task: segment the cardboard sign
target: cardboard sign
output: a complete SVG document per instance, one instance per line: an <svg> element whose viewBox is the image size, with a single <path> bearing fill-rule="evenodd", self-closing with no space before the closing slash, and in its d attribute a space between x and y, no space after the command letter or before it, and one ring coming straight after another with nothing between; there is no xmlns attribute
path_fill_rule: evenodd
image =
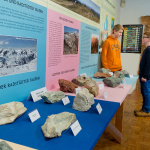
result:
<svg viewBox="0 0 150 150"><path fill-rule="evenodd" d="M104 93L104 98L105 100L108 96L108 94L106 90Z"/></svg>
<svg viewBox="0 0 150 150"><path fill-rule="evenodd" d="M37 109L35 109L35 110L31 112L28 114L30 119L32 123L41 117L40 116L40 115Z"/></svg>
<svg viewBox="0 0 150 150"><path fill-rule="evenodd" d="M79 88L75 88L76 95L81 89L81 87L77 87Z"/></svg>
<svg viewBox="0 0 150 150"><path fill-rule="evenodd" d="M99 90L104 89L104 84L99 84L98 87L99 85Z"/></svg>
<svg viewBox="0 0 150 150"><path fill-rule="evenodd" d="M101 114L102 110L102 108L100 104L98 103L96 106L98 113Z"/></svg>
<svg viewBox="0 0 150 150"><path fill-rule="evenodd" d="M71 126L70 126L72 131L75 137L79 132L80 132L82 128L81 127L77 119Z"/></svg>
<svg viewBox="0 0 150 150"><path fill-rule="evenodd" d="M70 101L68 97L69 96L65 97L62 99L64 105L68 105L66 104L70 103Z"/></svg>

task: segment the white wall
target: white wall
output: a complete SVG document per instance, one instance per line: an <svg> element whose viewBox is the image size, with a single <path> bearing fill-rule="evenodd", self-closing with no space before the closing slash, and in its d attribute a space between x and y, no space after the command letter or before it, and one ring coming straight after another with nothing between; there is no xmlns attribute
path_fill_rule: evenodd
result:
<svg viewBox="0 0 150 150"><path fill-rule="evenodd" d="M140 17L143 16L149 15L150 17L150 0L126 0L125 3L125 7L120 9L120 24L124 25L129 24L141 24ZM137 75L137 73L139 65L140 58L140 54L121 53L122 63L123 69L126 69L130 74Z"/></svg>

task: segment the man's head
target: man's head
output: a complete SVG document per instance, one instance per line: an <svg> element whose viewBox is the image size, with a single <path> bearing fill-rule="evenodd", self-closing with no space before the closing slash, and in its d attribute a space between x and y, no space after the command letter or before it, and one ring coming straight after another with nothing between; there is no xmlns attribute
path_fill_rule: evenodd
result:
<svg viewBox="0 0 150 150"><path fill-rule="evenodd" d="M144 32L143 39L142 40L142 44L146 45L149 44L150 44L150 33L148 32Z"/></svg>
<svg viewBox="0 0 150 150"><path fill-rule="evenodd" d="M118 24L114 26L113 27L113 36L116 38L118 38L122 36L123 30L124 30L122 25Z"/></svg>

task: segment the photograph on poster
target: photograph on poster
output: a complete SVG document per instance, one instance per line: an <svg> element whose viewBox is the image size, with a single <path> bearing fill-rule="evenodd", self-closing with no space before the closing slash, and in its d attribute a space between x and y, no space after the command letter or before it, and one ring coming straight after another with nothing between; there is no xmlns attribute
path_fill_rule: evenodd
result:
<svg viewBox="0 0 150 150"><path fill-rule="evenodd" d="M65 26L64 27L64 45L63 54L65 55L78 54L78 50L79 36L79 30L77 29L72 28Z"/></svg>
<svg viewBox="0 0 150 150"><path fill-rule="evenodd" d="M91 54L97 54L99 49L98 42L99 44L99 35L93 34L92 33L91 42Z"/></svg>
<svg viewBox="0 0 150 150"><path fill-rule="evenodd" d="M37 67L37 39L32 38L18 37L2 35L0 35L0 77L5 76L16 74L24 73L27 72L36 71Z"/></svg>
<svg viewBox="0 0 150 150"><path fill-rule="evenodd" d="M89 19L97 23L100 23L100 7L97 5L91 0L50 0L72 11Z"/></svg>

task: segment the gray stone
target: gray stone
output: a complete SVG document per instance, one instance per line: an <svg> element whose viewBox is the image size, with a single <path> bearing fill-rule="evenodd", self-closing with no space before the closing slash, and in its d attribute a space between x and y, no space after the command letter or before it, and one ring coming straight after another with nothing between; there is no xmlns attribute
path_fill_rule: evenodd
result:
<svg viewBox="0 0 150 150"><path fill-rule="evenodd" d="M122 71L115 71L114 73L114 77L118 77L119 78L124 79L125 77Z"/></svg>
<svg viewBox="0 0 150 150"><path fill-rule="evenodd" d="M73 109L81 111L87 111L92 107L90 106L96 102L94 102L94 98L93 94L90 94L88 90L89 89L83 88L82 90L78 92L74 100L73 105Z"/></svg>
<svg viewBox="0 0 150 150"><path fill-rule="evenodd" d="M99 68L99 72L104 73L108 73L112 71L110 70L105 68L101 68L100 70Z"/></svg>
<svg viewBox="0 0 150 150"><path fill-rule="evenodd" d="M84 85L87 81L91 81L93 79L87 76L79 76L78 78L74 78L72 81L73 83L80 86L84 86Z"/></svg>
<svg viewBox="0 0 150 150"><path fill-rule="evenodd" d="M104 84L111 87L117 87L119 84L120 86L120 84L122 80L121 78L113 77L105 77L107 78L103 79Z"/></svg>
<svg viewBox="0 0 150 150"><path fill-rule="evenodd" d="M123 73L125 77L129 77L129 73L125 70L120 71L123 72Z"/></svg>
<svg viewBox="0 0 150 150"><path fill-rule="evenodd" d="M56 91L58 92L46 92L42 95L41 96L43 100L43 102L49 103L53 103L58 102L63 98L65 97L65 93L61 91Z"/></svg>
<svg viewBox="0 0 150 150"><path fill-rule="evenodd" d="M8 103L0 105L0 125L4 125L5 124L14 122L14 120L23 114L27 109L25 108L23 103L21 102L10 102L12 103Z"/></svg>
<svg viewBox="0 0 150 150"><path fill-rule="evenodd" d="M13 150L5 141L1 141L0 144L0 150Z"/></svg>
<svg viewBox="0 0 150 150"><path fill-rule="evenodd" d="M44 125L40 128L42 128L42 131L45 137L48 138L60 137L61 136L61 132L67 129L68 129L68 128L76 119L76 115L72 113L67 112L63 112L55 115L48 116L46 121Z"/></svg>

